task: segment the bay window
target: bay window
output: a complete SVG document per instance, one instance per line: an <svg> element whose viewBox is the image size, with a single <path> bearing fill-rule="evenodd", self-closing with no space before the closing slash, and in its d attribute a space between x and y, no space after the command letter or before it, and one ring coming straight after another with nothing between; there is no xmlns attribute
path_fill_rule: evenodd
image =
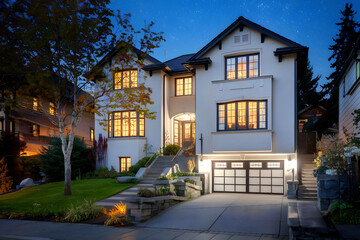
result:
<svg viewBox="0 0 360 240"><path fill-rule="evenodd" d="M226 57L226 78L227 80L238 79L256 77L260 76L259 75L259 54L248 54L250 55L246 55L231 57Z"/></svg>
<svg viewBox="0 0 360 240"><path fill-rule="evenodd" d="M137 137L137 136L141 137L145 136L145 122L144 115L140 114L135 111L121 111L117 112L113 112L109 114L108 131L109 138L110 137Z"/></svg>
<svg viewBox="0 0 360 240"><path fill-rule="evenodd" d="M267 129L267 101L239 101L235 102L225 103L218 104L217 108L218 113L217 130L220 131L245 130L260 129Z"/></svg>

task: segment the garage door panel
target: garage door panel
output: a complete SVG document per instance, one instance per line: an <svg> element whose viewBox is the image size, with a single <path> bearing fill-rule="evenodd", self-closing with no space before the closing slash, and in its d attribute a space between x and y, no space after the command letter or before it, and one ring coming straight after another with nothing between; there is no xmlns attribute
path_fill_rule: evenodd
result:
<svg viewBox="0 0 360 240"><path fill-rule="evenodd" d="M282 187L283 183L283 178L272 178L272 185L281 185Z"/></svg>
<svg viewBox="0 0 360 240"><path fill-rule="evenodd" d="M224 177L214 177L214 184L224 184Z"/></svg>
<svg viewBox="0 0 360 240"><path fill-rule="evenodd" d="M259 184L259 178L255 178L251 177L249 179L249 184Z"/></svg>
<svg viewBox="0 0 360 240"><path fill-rule="evenodd" d="M228 192L234 192L235 190L235 186L233 185L225 185L225 191Z"/></svg>
<svg viewBox="0 0 360 240"><path fill-rule="evenodd" d="M271 185L271 178L261 178L261 185Z"/></svg>
<svg viewBox="0 0 360 240"><path fill-rule="evenodd" d="M234 176L235 174L235 170L225 170L225 176Z"/></svg>
<svg viewBox="0 0 360 240"><path fill-rule="evenodd" d="M260 175L260 170L249 170L249 176L252 177L259 177Z"/></svg>
<svg viewBox="0 0 360 240"><path fill-rule="evenodd" d="M246 177L246 170L236 170L236 176L239 177Z"/></svg>
<svg viewBox="0 0 360 240"><path fill-rule="evenodd" d="M255 193L259 193L260 192L260 188L259 185L250 185L249 188L249 192Z"/></svg>
<svg viewBox="0 0 360 240"><path fill-rule="evenodd" d="M222 185L214 184L214 191L224 191L224 185Z"/></svg>
<svg viewBox="0 0 360 240"><path fill-rule="evenodd" d="M272 177L283 177L283 170L272 170Z"/></svg>
<svg viewBox="0 0 360 240"><path fill-rule="evenodd" d="M246 185L237 185L235 186L236 188L236 192L246 192Z"/></svg>
<svg viewBox="0 0 360 240"><path fill-rule="evenodd" d="M272 193L283 193L283 186L272 186Z"/></svg>
<svg viewBox="0 0 360 240"><path fill-rule="evenodd" d="M225 177L225 184L235 184L235 179L232 177Z"/></svg>
<svg viewBox="0 0 360 240"><path fill-rule="evenodd" d="M214 176L224 176L224 170L215 169L214 172Z"/></svg>
<svg viewBox="0 0 360 240"><path fill-rule="evenodd" d="M261 186L261 192L264 193L271 193L272 189L271 190L271 186Z"/></svg>
<svg viewBox="0 0 360 240"><path fill-rule="evenodd" d="M271 177L271 170L261 170L261 177Z"/></svg>
<svg viewBox="0 0 360 240"><path fill-rule="evenodd" d="M244 184L245 186L246 182L246 178L236 178L236 184Z"/></svg>

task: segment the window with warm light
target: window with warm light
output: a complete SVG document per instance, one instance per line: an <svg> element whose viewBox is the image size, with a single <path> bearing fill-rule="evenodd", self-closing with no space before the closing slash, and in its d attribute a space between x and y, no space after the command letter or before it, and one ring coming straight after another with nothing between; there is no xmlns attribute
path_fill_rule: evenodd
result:
<svg viewBox="0 0 360 240"><path fill-rule="evenodd" d="M40 126L35 124L33 124L32 127L32 132L33 136L39 136L40 134Z"/></svg>
<svg viewBox="0 0 360 240"><path fill-rule="evenodd" d="M39 99L34 97L33 100L32 105L32 109L36 111L39 111L40 109Z"/></svg>
<svg viewBox="0 0 360 240"><path fill-rule="evenodd" d="M175 89L175 95L177 96L181 96L192 95L192 77L187 77L183 78L176 78L175 81L176 84Z"/></svg>
<svg viewBox="0 0 360 240"><path fill-rule="evenodd" d="M56 108L54 103L52 102L50 102L49 105L49 114L52 115L56 115Z"/></svg>
<svg viewBox="0 0 360 240"><path fill-rule="evenodd" d="M357 81L360 77L360 61L356 61L356 79Z"/></svg>
<svg viewBox="0 0 360 240"><path fill-rule="evenodd" d="M234 102L218 104L218 131L246 130L259 129L267 129L267 101L238 101Z"/></svg>
<svg viewBox="0 0 360 240"><path fill-rule="evenodd" d="M131 158L129 157L119 157L119 160L120 172L129 171L129 170L131 166Z"/></svg>
<svg viewBox="0 0 360 240"><path fill-rule="evenodd" d="M117 90L129 88L134 88L138 86L138 71L135 69L131 69L129 70L123 70L115 73L114 76L114 89Z"/></svg>
<svg viewBox="0 0 360 240"><path fill-rule="evenodd" d="M91 142L94 141L94 129L90 129L90 140Z"/></svg>
<svg viewBox="0 0 360 240"><path fill-rule="evenodd" d="M3 131L4 127L3 123L4 125L4 123L2 119L0 121L0 133Z"/></svg>
<svg viewBox="0 0 360 240"><path fill-rule="evenodd" d="M246 55L231 57L226 57L226 78L227 80L238 79L256 77L260 76L259 75L259 54L249 54L251 55Z"/></svg>
<svg viewBox="0 0 360 240"><path fill-rule="evenodd" d="M118 112L113 112L109 114L108 131L109 129L109 137L141 137L145 136L145 119L143 114L138 113L135 111L122 111Z"/></svg>

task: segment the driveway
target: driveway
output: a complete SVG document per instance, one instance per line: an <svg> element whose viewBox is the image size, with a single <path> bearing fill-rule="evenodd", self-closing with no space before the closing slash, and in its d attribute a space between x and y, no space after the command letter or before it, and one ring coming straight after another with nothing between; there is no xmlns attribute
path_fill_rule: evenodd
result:
<svg viewBox="0 0 360 240"><path fill-rule="evenodd" d="M287 205L288 201L286 197L278 195L248 194L215 193L200 197L190 201L179 204L167 210L155 217L137 226L153 228L160 228L207 231L212 232L224 232L248 234L262 234L280 236L284 236L288 235L287 216Z"/></svg>

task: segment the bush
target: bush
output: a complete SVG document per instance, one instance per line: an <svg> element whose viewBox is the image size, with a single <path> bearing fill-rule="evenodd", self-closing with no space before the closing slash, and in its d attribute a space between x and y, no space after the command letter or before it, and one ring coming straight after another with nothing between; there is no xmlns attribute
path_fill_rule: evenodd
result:
<svg viewBox="0 0 360 240"><path fill-rule="evenodd" d="M157 180L174 180L178 178L177 176L167 175L168 176L162 175L158 177Z"/></svg>
<svg viewBox="0 0 360 240"><path fill-rule="evenodd" d="M71 206L68 210L67 214L65 216L64 220L70 222L79 222L91 219L96 218L102 215L103 211L102 207L97 206L93 204L93 201L85 200L84 203L77 206L71 205Z"/></svg>
<svg viewBox="0 0 360 240"><path fill-rule="evenodd" d="M331 206L329 216L331 220L334 224L360 224L360 203L358 202L354 202L354 204L343 202L344 203L336 202Z"/></svg>
<svg viewBox="0 0 360 240"><path fill-rule="evenodd" d="M131 225L130 219L129 219L127 215L123 214L115 214L110 216L109 216L107 220L104 223L105 226L126 226Z"/></svg>
<svg viewBox="0 0 360 240"><path fill-rule="evenodd" d="M37 180L41 180L41 174L40 176L41 168L41 164L40 155L34 155L32 156L21 156L20 158L21 164L23 168L23 178L31 178L35 181Z"/></svg>
<svg viewBox="0 0 360 240"><path fill-rule="evenodd" d="M62 151L62 147L60 138L53 138L50 143L50 146L47 148L44 147L41 152L40 157L43 171L46 175L51 181L60 181L64 179L64 159ZM79 170L82 175L87 173L91 171L91 163L88 158L89 153L90 149L88 149L83 141L80 138L76 137L74 139L73 148L72 152L71 157L72 179L75 179L79 174Z"/></svg>
<svg viewBox="0 0 360 240"><path fill-rule="evenodd" d="M87 173L84 177L85 179L102 178L114 178L124 176L134 176L136 175L132 173L127 171L120 172L115 171L115 170L113 167L110 171L108 168L104 167L105 168L100 168L92 172Z"/></svg>
<svg viewBox="0 0 360 240"><path fill-rule="evenodd" d="M152 191L148 189L144 188L142 188L140 187L138 192L137 195L139 197L143 197L148 198L156 196L156 194Z"/></svg>
<svg viewBox="0 0 360 240"><path fill-rule="evenodd" d="M172 196L176 195L176 193L171 191L170 192L170 187L163 187L159 188L159 189L157 193L157 196L168 196L168 195Z"/></svg>
<svg viewBox="0 0 360 240"><path fill-rule="evenodd" d="M164 155L176 155L179 150L180 150L180 146L175 144L171 144L167 145L164 149Z"/></svg>
<svg viewBox="0 0 360 240"><path fill-rule="evenodd" d="M195 176L195 173L189 172L175 172L177 173L173 173L172 176L176 176L180 177L185 176Z"/></svg>
<svg viewBox="0 0 360 240"><path fill-rule="evenodd" d="M7 163L5 163L5 157L2 157L0 160L0 194L3 193L10 191L13 183L12 179L9 175L8 177L8 170Z"/></svg>
<svg viewBox="0 0 360 240"><path fill-rule="evenodd" d="M145 165L150 158L151 157L145 157L141 159L137 162L137 163L129 168L129 172L130 172L136 175L136 174L141 167L145 167Z"/></svg>
<svg viewBox="0 0 360 240"><path fill-rule="evenodd" d="M193 184L197 183L196 182L195 180L187 178L188 179L183 180L186 182Z"/></svg>

